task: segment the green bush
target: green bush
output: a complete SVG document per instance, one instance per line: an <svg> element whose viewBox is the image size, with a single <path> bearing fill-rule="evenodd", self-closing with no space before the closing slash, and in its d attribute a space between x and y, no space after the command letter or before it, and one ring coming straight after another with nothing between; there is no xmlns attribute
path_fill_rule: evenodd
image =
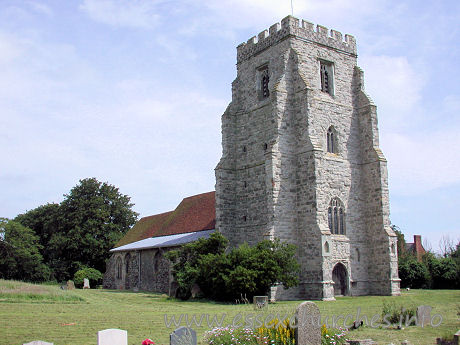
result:
<svg viewBox="0 0 460 345"><path fill-rule="evenodd" d="M457 264L454 258L451 257L441 258L434 257L432 254L431 256L425 255L428 256L424 260L429 270L432 280L431 287L435 289L454 289L460 287L459 276L460 267Z"/></svg>
<svg viewBox="0 0 460 345"><path fill-rule="evenodd" d="M176 296L183 299L189 299L191 287L196 283L199 285L205 297L211 299L233 301L245 295L249 300L255 295L266 295L270 287L276 284L282 284L286 288L298 285L298 277L299 265L295 258L295 246L278 240L272 241L263 241L252 247L246 244L241 245L240 247L231 249L227 254L225 251L229 243L222 234L215 232L207 239L202 239L184 246L167 254L167 258L173 263L173 275L178 285Z"/></svg>
<svg viewBox="0 0 460 345"><path fill-rule="evenodd" d="M88 279L90 283L90 286L94 288L97 285L101 285L103 276L101 272L93 268L85 267L76 272L74 275L74 282L77 287L82 287L84 282L84 278Z"/></svg>
<svg viewBox="0 0 460 345"><path fill-rule="evenodd" d="M421 262L418 262L416 258L412 256L407 256L399 260L399 276L401 280L401 288L429 288L431 279L429 271L425 264Z"/></svg>
<svg viewBox="0 0 460 345"><path fill-rule="evenodd" d="M384 323L388 322L393 325L400 324L401 322L401 326L409 326L416 325L415 319L416 313L416 307L406 308L400 305L396 305L394 302L390 303L383 302L382 311L382 319ZM412 321L411 318L415 318Z"/></svg>

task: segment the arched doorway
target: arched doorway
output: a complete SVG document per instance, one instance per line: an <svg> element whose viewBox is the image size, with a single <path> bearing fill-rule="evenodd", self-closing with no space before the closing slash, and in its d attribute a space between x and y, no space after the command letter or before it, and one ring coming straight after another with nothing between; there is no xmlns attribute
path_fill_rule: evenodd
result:
<svg viewBox="0 0 460 345"><path fill-rule="evenodd" d="M344 296L348 294L348 276L346 268L342 263L339 263L335 265L335 266L332 273L332 277L334 282L334 295L337 296Z"/></svg>

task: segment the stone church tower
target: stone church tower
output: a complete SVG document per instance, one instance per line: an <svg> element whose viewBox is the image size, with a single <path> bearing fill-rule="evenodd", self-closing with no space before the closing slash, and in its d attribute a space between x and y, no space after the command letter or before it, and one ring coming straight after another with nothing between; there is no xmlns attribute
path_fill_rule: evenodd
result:
<svg viewBox="0 0 460 345"><path fill-rule="evenodd" d="M400 293L397 266L396 237L390 227L386 160L379 146L376 107L364 91L363 72L357 65L356 43L353 36L345 35L344 40L341 33L318 25L315 30L311 23L290 16L237 47L237 76L232 85L232 100L222 117L222 137L223 155L216 168L216 226L235 246L245 242L254 244L263 239L277 238L297 245L297 254L301 269L299 286L286 290L281 286L272 287L272 299L332 299L337 295L394 295Z"/></svg>

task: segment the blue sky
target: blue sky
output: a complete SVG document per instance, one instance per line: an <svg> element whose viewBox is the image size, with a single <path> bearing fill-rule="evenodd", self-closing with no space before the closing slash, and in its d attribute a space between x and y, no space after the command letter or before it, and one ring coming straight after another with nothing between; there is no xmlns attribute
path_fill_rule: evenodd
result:
<svg viewBox="0 0 460 345"><path fill-rule="evenodd" d="M81 178L92 177L114 184L135 203L135 210L144 216L174 209L183 197L212 190L215 184L214 169L221 155L220 117L231 98L231 83L236 74L236 46L291 13L290 0L221 0L217 1L119 0L27 1L0 0L0 169L0 216L11 217L49 202L58 202ZM459 211L460 181L460 82L460 1L443 1L293 0L294 16L356 36L358 46L358 61L365 73L366 90L378 106L381 147L388 160L391 212L391 220L411 239L413 234L422 234L436 251L441 236L460 239Z"/></svg>

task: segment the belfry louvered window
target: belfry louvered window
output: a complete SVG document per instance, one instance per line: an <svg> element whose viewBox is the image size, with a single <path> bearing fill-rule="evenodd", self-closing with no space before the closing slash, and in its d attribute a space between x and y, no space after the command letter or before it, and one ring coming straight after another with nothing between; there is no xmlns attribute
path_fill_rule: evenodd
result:
<svg viewBox="0 0 460 345"><path fill-rule="evenodd" d="M269 97L269 77L268 68L264 68L262 71L261 78L261 92L262 98L266 98Z"/></svg>
<svg viewBox="0 0 460 345"><path fill-rule="evenodd" d="M331 199L330 205L328 209L328 222L329 230L334 234L338 234L345 235L345 213L344 208L342 202L337 198Z"/></svg>
<svg viewBox="0 0 460 345"><path fill-rule="evenodd" d="M331 95L333 94L333 70L332 63L324 61L320 61L320 71L321 85L321 89L322 91Z"/></svg>

